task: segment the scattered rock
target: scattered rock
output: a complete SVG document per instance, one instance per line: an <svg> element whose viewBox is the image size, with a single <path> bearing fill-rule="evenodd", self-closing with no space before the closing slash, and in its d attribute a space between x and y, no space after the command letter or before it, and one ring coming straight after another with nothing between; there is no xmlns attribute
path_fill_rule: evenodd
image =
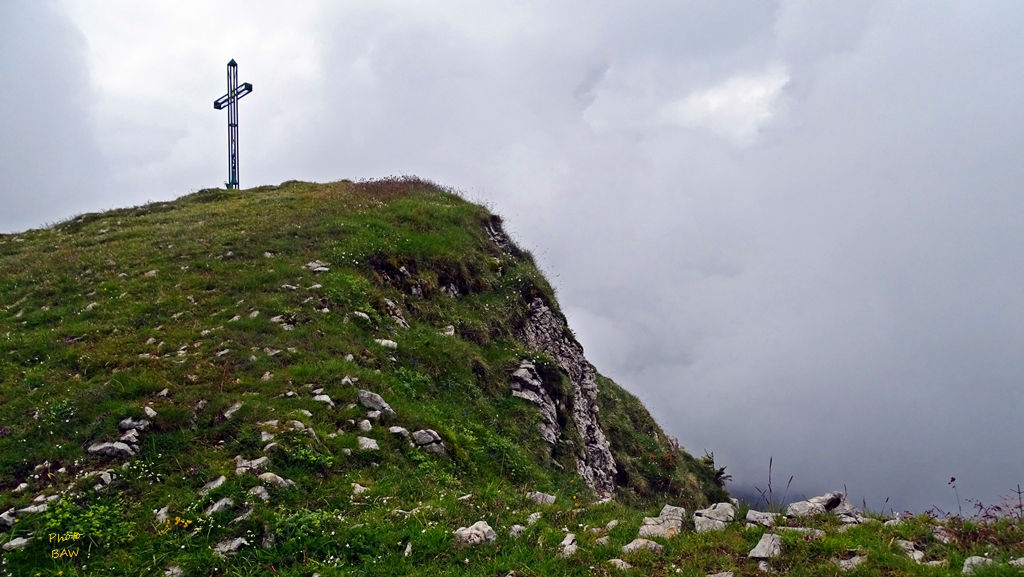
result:
<svg viewBox="0 0 1024 577"><path fill-rule="evenodd" d="M1010 566L1020 567L1024 567L1024 557L1019 557L1021 558L1015 558L1010 560L1009 563Z"/></svg>
<svg viewBox="0 0 1024 577"><path fill-rule="evenodd" d="M473 546L488 542L492 542L496 540L497 536L495 532L485 521L481 520L468 527L461 527L454 532L456 545L460 547Z"/></svg>
<svg viewBox="0 0 1024 577"><path fill-rule="evenodd" d="M840 507L846 501L843 492L832 492L819 497L815 497L806 501L801 501L792 503L787 507L786 516L791 517L804 517L831 511Z"/></svg>
<svg viewBox="0 0 1024 577"><path fill-rule="evenodd" d="M243 546L249 543L243 538L239 537L237 538L225 540L217 544L214 548L214 553L221 557L226 557L234 554Z"/></svg>
<svg viewBox="0 0 1024 577"><path fill-rule="evenodd" d="M722 572L714 574L710 574L706 577L733 577L733 572Z"/></svg>
<svg viewBox="0 0 1024 577"><path fill-rule="evenodd" d="M21 537L17 537L3 544L2 549L9 552L22 549L29 544L33 540L30 538Z"/></svg>
<svg viewBox="0 0 1024 577"><path fill-rule="evenodd" d="M15 511L14 509L9 509L9 510L0 515L0 527L11 528L16 520Z"/></svg>
<svg viewBox="0 0 1024 577"><path fill-rule="evenodd" d="M933 528L933 534L935 538L943 544L947 544L951 543L955 540L955 536L953 532L947 528L943 526L937 526Z"/></svg>
<svg viewBox="0 0 1024 577"><path fill-rule="evenodd" d="M223 415L225 419L229 419L243 406L243 402L237 401L228 408L228 409L224 411Z"/></svg>
<svg viewBox="0 0 1024 577"><path fill-rule="evenodd" d="M359 422L357 426L361 432L368 432L372 430L372 425L369 420L364 419Z"/></svg>
<svg viewBox="0 0 1024 577"><path fill-rule="evenodd" d="M445 336L454 336L455 332L455 327L452 325L447 325L442 329L441 334Z"/></svg>
<svg viewBox="0 0 1024 577"><path fill-rule="evenodd" d="M447 452L441 439L438 433L431 429L425 429L416 431L412 433L413 442L427 452L440 457L446 456Z"/></svg>
<svg viewBox="0 0 1024 577"><path fill-rule="evenodd" d="M363 486L358 483L352 483L353 491L353 495L359 495L370 490L367 487Z"/></svg>
<svg viewBox="0 0 1024 577"><path fill-rule="evenodd" d="M165 506L160 509L154 509L153 512L155 516L155 519L158 524L164 524L168 519L168 514L169 506Z"/></svg>
<svg viewBox="0 0 1024 577"><path fill-rule="evenodd" d="M400 436L407 440L411 438L410 432L406 429L402 427L398 426L389 426L389 432L395 435Z"/></svg>
<svg viewBox="0 0 1024 577"><path fill-rule="evenodd" d="M167 397L169 394L169 388L165 388L158 392L156 396L159 397Z"/></svg>
<svg viewBox="0 0 1024 577"><path fill-rule="evenodd" d="M334 408L335 404L329 396L325 394L319 394L314 396L312 400L324 403L328 405L332 408Z"/></svg>
<svg viewBox="0 0 1024 577"><path fill-rule="evenodd" d="M269 501L270 496L266 489L262 485L258 485L251 488L246 494L254 496L264 501Z"/></svg>
<svg viewBox="0 0 1024 577"><path fill-rule="evenodd" d="M330 270L326 263L319 260L315 260L307 263L305 267L312 271L316 273L328 272Z"/></svg>
<svg viewBox="0 0 1024 577"><path fill-rule="evenodd" d="M510 529L509 533L512 538L519 538L526 530L526 526L518 524L514 524Z"/></svg>
<svg viewBox="0 0 1024 577"><path fill-rule="evenodd" d="M222 475L217 478L211 481L204 485L200 491L200 495L206 495L211 491L223 485L226 481L226 476Z"/></svg>
<svg viewBox="0 0 1024 577"><path fill-rule="evenodd" d="M28 514L38 513L45 512L49 506L45 503L41 503L43 504L29 506L21 509L17 509L17 515L20 516Z"/></svg>
<svg viewBox="0 0 1024 577"><path fill-rule="evenodd" d="M397 349L398 345L395 341L387 339L373 339L377 344L383 347L390 349Z"/></svg>
<svg viewBox="0 0 1024 577"><path fill-rule="evenodd" d="M247 460L239 455L234 458L236 468L235 471L236 475L242 475L251 472L255 472L264 468L269 462L269 458L265 456L250 460Z"/></svg>
<svg viewBox="0 0 1024 577"><path fill-rule="evenodd" d="M705 509L698 510L694 512L695 517L703 517L716 520L725 523L733 521L735 517L736 508L732 503L724 502L716 503Z"/></svg>
<svg viewBox="0 0 1024 577"><path fill-rule="evenodd" d="M537 522L541 518L542 514L541 512L534 512L527 517L527 526L531 526Z"/></svg>
<svg viewBox="0 0 1024 577"><path fill-rule="evenodd" d="M973 556L966 558L962 570L962 574L972 574L976 568L977 568L993 564L993 560L988 558L977 556Z"/></svg>
<svg viewBox="0 0 1024 577"><path fill-rule="evenodd" d="M609 532L615 528L619 524L619 520L610 520L605 526L605 531Z"/></svg>
<svg viewBox="0 0 1024 577"><path fill-rule="evenodd" d="M748 558L764 560L778 557L781 553L781 539L779 535L769 533L765 533L761 538L755 547L748 554Z"/></svg>
<svg viewBox="0 0 1024 577"><path fill-rule="evenodd" d="M295 485L294 481L289 479L285 479L271 472L266 472L259 475L259 479L265 482L273 484L280 487L290 487Z"/></svg>
<svg viewBox="0 0 1024 577"><path fill-rule="evenodd" d="M224 497L216 502L210 506L204 511L204 515L208 516L219 512L224 510L234 505L234 500L228 497Z"/></svg>
<svg viewBox="0 0 1024 577"><path fill-rule="evenodd" d="M726 529L726 523L715 519L704 517L700 517L695 515L693 519L696 532L700 533L712 531L720 531Z"/></svg>
<svg viewBox="0 0 1024 577"><path fill-rule="evenodd" d="M745 518L748 523L768 527L773 527L778 519L781 515L777 513L763 512L752 510L748 510Z"/></svg>
<svg viewBox="0 0 1024 577"><path fill-rule="evenodd" d="M677 535L681 531L685 510L681 507L665 505L661 511L658 517L653 518L649 517L645 517L638 533L638 537L654 537L671 538Z"/></svg>
<svg viewBox="0 0 1024 577"><path fill-rule="evenodd" d="M164 573L166 577L184 577L184 573L182 569L175 565L173 565L166 568Z"/></svg>
<svg viewBox="0 0 1024 577"><path fill-rule="evenodd" d="M144 274L145 277L154 277L156 276L158 271L154 269L150 270L145 273Z"/></svg>
<svg viewBox="0 0 1024 577"><path fill-rule="evenodd" d="M157 416L157 412L149 406L144 406L143 409L144 413L151 419L156 417Z"/></svg>
<svg viewBox="0 0 1024 577"><path fill-rule="evenodd" d="M642 550L646 550L658 553L663 551L664 547L656 542L641 538L637 538L621 548L623 553L631 553Z"/></svg>
<svg viewBox="0 0 1024 577"><path fill-rule="evenodd" d="M896 540L895 544L910 557L915 561L919 563L923 561L925 555L923 551L917 549L915 543L905 540Z"/></svg>
<svg viewBox="0 0 1024 577"><path fill-rule="evenodd" d="M363 450L374 451L379 450L379 446L376 440L361 436L357 438L358 449Z"/></svg>
<svg viewBox="0 0 1024 577"><path fill-rule="evenodd" d="M613 558L608 561L612 566L620 570L627 570L632 568L632 565L625 561L617 558Z"/></svg>
<svg viewBox="0 0 1024 577"><path fill-rule="evenodd" d="M404 318L400 307L394 302L386 298L384 300L385 304L388 309L389 315L396 325L404 329L408 329L409 325Z"/></svg>
<svg viewBox="0 0 1024 577"><path fill-rule="evenodd" d="M117 458L134 456L135 452L126 444L122 442L104 443L96 443L90 446L87 450L90 454Z"/></svg>
<svg viewBox="0 0 1024 577"><path fill-rule="evenodd" d="M536 492L529 492L526 496L537 503L543 505L551 505L555 503L556 497L553 495L534 491Z"/></svg>
<svg viewBox="0 0 1024 577"><path fill-rule="evenodd" d="M124 419L119 422L119 429L126 431L130 429L136 429L143 432L150 424L151 422L143 419L137 421L129 417Z"/></svg>
<svg viewBox="0 0 1024 577"><path fill-rule="evenodd" d="M558 547L561 549L559 555L563 558L568 558L575 554L578 548L575 535L576 534L568 533Z"/></svg>
<svg viewBox="0 0 1024 577"><path fill-rule="evenodd" d="M605 535L594 540L595 544L603 546L608 544L610 541L610 537L607 535Z"/></svg>
<svg viewBox="0 0 1024 577"><path fill-rule="evenodd" d="M835 562L839 566L840 570L847 571L855 569L859 565L866 561L866 557L860 556L859 555L848 559L836 559Z"/></svg>
<svg viewBox="0 0 1024 577"><path fill-rule="evenodd" d="M395 411L384 401L380 395L366 390L359 390L357 397L359 404L368 409L381 411L383 413L392 417L396 415Z"/></svg>

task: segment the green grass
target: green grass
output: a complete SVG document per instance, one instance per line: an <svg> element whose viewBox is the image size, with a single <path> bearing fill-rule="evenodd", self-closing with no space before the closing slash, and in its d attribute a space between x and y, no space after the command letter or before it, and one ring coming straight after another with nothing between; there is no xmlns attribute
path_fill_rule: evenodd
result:
<svg viewBox="0 0 1024 577"><path fill-rule="evenodd" d="M692 509L726 498L712 463L672 448L641 402L611 380L599 376L599 417L620 468L615 502L600 504L574 472L580 439L567 415L560 444L550 447L540 439L536 408L510 394L509 375L525 357L532 360L557 399L571 401L573 386L551 358L525 349L517 338L532 300L540 297L559 314L553 289L524 250L499 251L484 229L496 217L450 191L412 177L360 183L313 184L294 181L245 191L206 190L170 202L86 215L44 229L0 236L0 471L0 511L28 506L36 495L60 495L46 512L24 516L0 541L35 532L37 540L21 551L2 554L0 575L162 575L165 567L178 564L188 575L509 575L618 575L607 563L666 502ZM830 518L813 521L830 532L822 541L787 535L778 568L795 575L836 575L830 558L856 548L870 560L852 575L943 575L957 573L966 555L987 552L1001 559L1023 554L1020 523L963 524L960 545L936 545L924 518L895 527L861 527L840 534ZM691 525L660 554L628 555L632 575L698 575L727 570L754 576L757 565L745 557L762 533L735 524L722 533L695 535ZM234 456L262 457L261 421L300 421L314 434L277 429L266 469L295 482L291 487L268 486L266 502L247 492L262 483L252 474L235 475ZM146 404L157 412L129 463L86 454L92 442L117 440L121 418L143 418ZM364 433L356 428L366 411L352 406L361 387L381 394L395 410ZM438 431L450 457L431 456L386 430L389 425ZM499 532L498 542L461 551L453 546L452 530L484 519ZM892 547L894 538L912 538L928 545L929 556L950 559L949 570L917 567ZM78 557L53 559L48 534L77 532ZM213 554L214 544L239 536L250 542L226 561ZM576 533L581 549L572 559L559 559L556 548L566 532ZM508 537L508 528L539 509L544 515L517 540ZM524 496L535 489L558 495L556 505L539 507ZM118 476L106 489L82 473L110 469ZM376 438L381 450L369 454L356 449L359 435ZM229 510L205 517L206 508L225 496L236 502ZM410 328L402 330L391 317L386 298L398 304ZM619 519L605 546L591 530ZM199 488L221 475L228 481L204 496ZM315 274L304 265L319 258L331 270ZM311 397L320 388L336 403L333 409ZM244 404L229 421L221 414L238 400ZM167 506L168 522L158 524L153 511ZM374 339L395 340L397 350L381 347ZM440 334L446 325L455 326L455 337ZM353 482L370 490L354 497ZM978 575L1007 574L1004 566Z"/></svg>

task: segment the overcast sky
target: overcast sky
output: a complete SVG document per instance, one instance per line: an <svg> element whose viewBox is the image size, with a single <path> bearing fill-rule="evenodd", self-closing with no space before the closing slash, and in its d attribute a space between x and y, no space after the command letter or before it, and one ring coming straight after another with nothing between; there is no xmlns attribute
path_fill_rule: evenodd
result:
<svg viewBox="0 0 1024 577"><path fill-rule="evenodd" d="M512 235L539 258L572 325L597 368L639 396L668 431L697 456L710 449L742 487L765 486L769 456L774 456L776 489L794 474L793 493L812 495L847 486L854 500L915 510L957 507L946 481L956 475L960 495L995 503L1024 477L1024 2L598 1L437 2L103 2L6 0L0 11L0 232L15 232L60 221L80 213L165 200L226 182L226 115L211 106L225 91L225 63L236 58L241 82L253 82L255 91L240 102L240 169L243 188L293 179L324 181L415 174L454 187L506 217Z"/></svg>

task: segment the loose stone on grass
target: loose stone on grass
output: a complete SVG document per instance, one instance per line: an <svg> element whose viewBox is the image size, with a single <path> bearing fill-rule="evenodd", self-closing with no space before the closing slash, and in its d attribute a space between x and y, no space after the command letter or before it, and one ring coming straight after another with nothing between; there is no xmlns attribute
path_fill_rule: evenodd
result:
<svg viewBox="0 0 1024 577"><path fill-rule="evenodd" d="M993 560L985 557L977 556L972 556L965 559L962 571L963 574L974 574L975 569L993 564Z"/></svg>
<svg viewBox="0 0 1024 577"><path fill-rule="evenodd" d="M556 497L552 495L541 492L529 492L526 496L537 503L543 505L551 505L555 503ZM438 441L440 440L438 437Z"/></svg>
<svg viewBox="0 0 1024 577"><path fill-rule="evenodd" d="M645 517L641 526L638 532L638 537L654 537L671 538L679 534L682 528L683 519L685 515L685 509L680 507L665 505L661 511L658 517L653 518L649 517Z"/></svg>
<svg viewBox="0 0 1024 577"><path fill-rule="evenodd" d="M646 550L659 553L663 551L664 547L658 543L642 538L637 538L621 548L623 553L631 553L642 550Z"/></svg>
<svg viewBox="0 0 1024 577"><path fill-rule="evenodd" d="M376 440L361 436L357 438L358 449L362 450L373 451L379 450L379 446Z"/></svg>
<svg viewBox="0 0 1024 577"><path fill-rule="evenodd" d="M497 536L494 530L485 521L481 520L468 527L461 527L454 531L455 539L455 543L457 547L473 546L488 542L492 542L496 540Z"/></svg>
<svg viewBox="0 0 1024 577"><path fill-rule="evenodd" d="M754 559L771 559L777 557L781 554L781 539L779 535L769 533L765 533L761 538L756 546L748 553L748 557Z"/></svg>

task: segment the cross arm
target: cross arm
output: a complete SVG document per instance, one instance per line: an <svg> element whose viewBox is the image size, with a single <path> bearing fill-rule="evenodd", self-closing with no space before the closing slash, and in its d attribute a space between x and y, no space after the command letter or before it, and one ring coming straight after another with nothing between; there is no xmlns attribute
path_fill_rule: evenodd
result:
<svg viewBox="0 0 1024 577"><path fill-rule="evenodd" d="M234 91L235 99L239 99L253 91L252 83L243 83ZM228 93L218 99L214 103L214 108L218 110L225 108L230 102L232 93Z"/></svg>

